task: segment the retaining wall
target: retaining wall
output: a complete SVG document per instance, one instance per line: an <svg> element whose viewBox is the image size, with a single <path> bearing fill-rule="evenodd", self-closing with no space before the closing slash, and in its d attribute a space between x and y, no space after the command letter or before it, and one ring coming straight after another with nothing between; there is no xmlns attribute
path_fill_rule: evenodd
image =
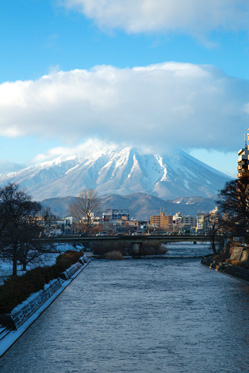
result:
<svg viewBox="0 0 249 373"><path fill-rule="evenodd" d="M60 278L53 280L48 284L45 284L44 289L36 293L31 295L28 299L21 304L14 308L11 313L7 314L0 314L0 324L7 328L12 330L16 330L24 323L45 303L56 291L62 287L65 282L65 280L69 280L77 271L87 263L87 259L84 255L80 260L80 261L74 264L64 272L61 274Z"/></svg>
<svg viewBox="0 0 249 373"><path fill-rule="evenodd" d="M213 260L212 256L207 256L202 259L201 263L208 266L210 268L223 273L228 274L243 280L249 282L249 270L242 267L237 266L226 263Z"/></svg>

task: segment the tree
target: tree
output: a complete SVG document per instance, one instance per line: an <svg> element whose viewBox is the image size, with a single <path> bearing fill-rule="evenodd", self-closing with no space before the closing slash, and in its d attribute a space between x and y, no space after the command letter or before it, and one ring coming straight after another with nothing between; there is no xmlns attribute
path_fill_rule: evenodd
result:
<svg viewBox="0 0 249 373"><path fill-rule="evenodd" d="M222 218L220 213L217 207L216 208L208 213L205 217L205 218L208 222L208 234L210 238L211 248L212 249L214 254L218 253L217 252L216 247L216 241L217 235L221 228L221 220Z"/></svg>
<svg viewBox="0 0 249 373"><path fill-rule="evenodd" d="M51 230L51 226L54 226L56 221L56 217L52 212L50 208L51 207L46 206L45 208L44 206L39 214L42 220L43 229L42 231L42 235L47 235ZM54 245L50 243L51 249Z"/></svg>
<svg viewBox="0 0 249 373"><path fill-rule="evenodd" d="M33 262L38 258L46 251L43 246L43 245L38 242L33 240L40 236L41 232L43 231L43 227L37 223L37 219L35 218L33 219L27 219L24 223L19 225L18 230L18 246L19 252L18 259L20 263L23 267L22 269L26 272L26 267L29 263Z"/></svg>
<svg viewBox="0 0 249 373"><path fill-rule="evenodd" d="M32 201L30 197L24 191L20 190L18 185L10 183L5 187L0 189L0 257L4 259L12 260L12 275L17 275L17 266L18 262L25 264L34 256L34 253L38 250L38 246L34 243L33 239L39 236L42 228L39 225L37 221L37 214L41 211L42 207L40 203Z"/></svg>
<svg viewBox="0 0 249 373"><path fill-rule="evenodd" d="M249 179L245 177L244 178L232 180L232 181L227 183L224 189L220 192L219 196L218 205L223 214L221 225L223 232L228 234L230 233L234 236L244 236L245 240L248 241L249 235Z"/></svg>
<svg viewBox="0 0 249 373"><path fill-rule="evenodd" d="M86 234L92 233L91 232L94 224L94 220L95 216L99 214L100 206L100 201L95 191L91 189L92 190L85 190L80 193L78 197L76 197L75 201L70 204L70 213L75 219L78 223L81 231Z"/></svg>

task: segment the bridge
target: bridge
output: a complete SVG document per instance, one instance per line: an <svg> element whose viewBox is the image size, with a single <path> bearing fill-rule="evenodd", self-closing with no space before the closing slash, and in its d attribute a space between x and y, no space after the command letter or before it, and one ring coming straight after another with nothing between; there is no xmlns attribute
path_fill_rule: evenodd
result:
<svg viewBox="0 0 249 373"><path fill-rule="evenodd" d="M134 235L121 235L111 236L105 235L107 236L75 236L43 237L35 240L45 244L62 243L71 243L72 245L81 244L88 244L96 242L100 243L105 242L111 243L118 242L121 244L128 243L132 248L133 257L140 257L142 254L142 248L143 244L148 243L154 244L161 243L165 243L186 241L195 243L198 242L210 242L210 237L203 235ZM221 236L217 236L215 241L220 242L224 238Z"/></svg>
<svg viewBox="0 0 249 373"><path fill-rule="evenodd" d="M209 242L211 237L204 235L165 235L167 234L160 235L144 235L116 235L94 236L89 235L87 236L76 236L72 235L51 237L43 237L35 240L44 243L71 243L104 242L111 242L115 241L122 242L120 241L130 242L134 242L136 243L141 242L143 243L153 241L168 242L193 241ZM218 241L222 236L217 236Z"/></svg>

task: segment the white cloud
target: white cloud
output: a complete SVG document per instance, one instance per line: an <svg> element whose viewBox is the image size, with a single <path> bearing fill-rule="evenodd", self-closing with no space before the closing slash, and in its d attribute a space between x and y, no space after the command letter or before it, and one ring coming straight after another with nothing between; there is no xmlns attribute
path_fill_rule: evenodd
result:
<svg viewBox="0 0 249 373"><path fill-rule="evenodd" d="M62 158L63 160L78 157L85 156L91 154L91 157L93 154L97 157L105 152L106 148L109 150L113 150L117 149L117 145L113 143L109 142L104 142L97 138L93 138L85 141L75 146L71 146L64 147L62 146L50 149L44 153L40 153L34 158L32 162L33 164L50 161L53 161L57 159Z"/></svg>
<svg viewBox="0 0 249 373"><path fill-rule="evenodd" d="M100 27L104 27L110 29L114 28L124 29L127 33L173 31L188 32L193 34L207 32L214 29L235 30L248 30L249 26L248 20L249 10L249 0L179 0L175 1L171 0L59 0L67 9L74 9L79 11L89 18L94 20Z"/></svg>
<svg viewBox="0 0 249 373"><path fill-rule="evenodd" d="M178 146L184 148L196 148L217 149L222 151L237 150L241 145L241 141L248 125L249 89L248 81L232 78L211 66L202 66L179 63L167 63L130 69L119 69L109 66L99 66L89 71L81 70L54 72L35 81L27 81L7 82L0 85L0 135L8 137L31 135L55 137L73 143L78 143L84 139L94 137L119 143L159 148L163 149L167 146Z"/></svg>

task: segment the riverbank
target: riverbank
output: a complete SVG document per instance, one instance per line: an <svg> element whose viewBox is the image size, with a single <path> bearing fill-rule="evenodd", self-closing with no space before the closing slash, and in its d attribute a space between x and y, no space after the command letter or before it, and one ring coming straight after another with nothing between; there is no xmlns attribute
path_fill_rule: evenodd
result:
<svg viewBox="0 0 249 373"><path fill-rule="evenodd" d="M203 256L201 263L207 266L211 269L213 269L222 273L227 274L242 280L249 282L249 246L243 246L237 242L231 241L226 245L221 253L214 255Z"/></svg>
<svg viewBox="0 0 249 373"><path fill-rule="evenodd" d="M15 318L12 317L12 321L15 325L16 330L12 330L4 326L0 327L0 357L2 357L10 348L22 335L37 319L54 301L65 289L91 261L84 255L82 260L78 262L66 271L64 279L57 280L56 289L54 286L54 280L43 290L39 292L34 294L30 297L22 304L16 307L11 313ZM33 308L34 298L43 298L42 304L33 312L24 320L22 320L26 312L26 308ZM12 315L8 315L9 320ZM48 298L45 301L44 296ZM54 291L51 289L54 288Z"/></svg>

